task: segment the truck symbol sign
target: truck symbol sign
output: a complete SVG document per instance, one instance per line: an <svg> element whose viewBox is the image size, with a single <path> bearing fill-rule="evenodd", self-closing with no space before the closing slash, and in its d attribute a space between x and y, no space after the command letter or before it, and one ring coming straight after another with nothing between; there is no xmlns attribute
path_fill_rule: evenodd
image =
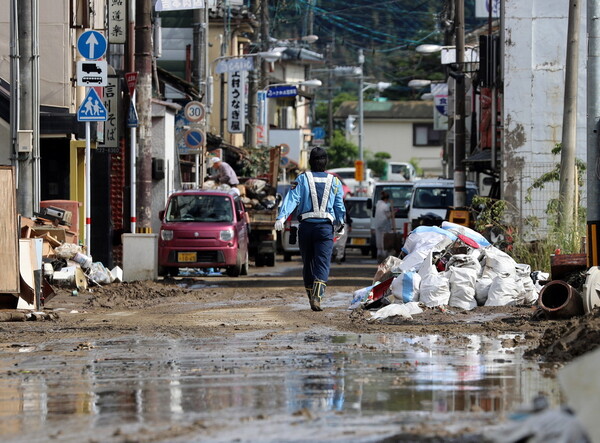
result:
<svg viewBox="0 0 600 443"><path fill-rule="evenodd" d="M94 72L98 74L102 74L102 70L100 66L99 66L95 63L82 63L82 71L88 74Z"/></svg>

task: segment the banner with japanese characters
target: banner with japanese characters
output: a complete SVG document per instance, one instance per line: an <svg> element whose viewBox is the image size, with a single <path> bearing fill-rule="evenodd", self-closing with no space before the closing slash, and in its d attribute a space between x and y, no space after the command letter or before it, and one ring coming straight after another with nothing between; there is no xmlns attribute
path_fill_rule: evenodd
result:
<svg viewBox="0 0 600 443"><path fill-rule="evenodd" d="M228 78L227 117L228 133L243 133L245 128L245 116L246 102L245 98L246 86L246 71L236 71L228 73Z"/></svg>
<svg viewBox="0 0 600 443"><path fill-rule="evenodd" d="M447 83L432 83L430 87L434 102L434 130L448 130L448 87Z"/></svg>

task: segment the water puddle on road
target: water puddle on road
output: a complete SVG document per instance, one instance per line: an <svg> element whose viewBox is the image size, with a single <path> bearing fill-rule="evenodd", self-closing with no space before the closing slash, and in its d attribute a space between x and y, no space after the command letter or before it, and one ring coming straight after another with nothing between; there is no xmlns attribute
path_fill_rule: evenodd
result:
<svg viewBox="0 0 600 443"><path fill-rule="evenodd" d="M25 353L16 348L3 349L0 364L0 433L5 441L46 441L51 438L67 441L133 441L152 436L152 441L306 441L375 441L398 432L404 426L425 421L430 423L452 419L476 425L478 420L504 416L542 393L556 406L561 401L556 379L544 376L538 365L523 359L519 348L503 348L502 343L510 342L510 335L492 339L479 336L466 336L450 341L440 336L410 337L401 334L343 335L277 335L264 331L260 333L242 334L230 339L147 339L125 338L119 341L77 342L49 342L41 348Z"/></svg>

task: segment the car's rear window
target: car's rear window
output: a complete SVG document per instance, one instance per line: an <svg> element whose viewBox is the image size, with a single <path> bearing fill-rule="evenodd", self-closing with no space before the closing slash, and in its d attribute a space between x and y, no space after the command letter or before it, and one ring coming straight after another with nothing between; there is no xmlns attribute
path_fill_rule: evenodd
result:
<svg viewBox="0 0 600 443"><path fill-rule="evenodd" d="M386 191L390 195L390 199L394 207L398 208L403 207L407 207L410 201L412 190L412 185L407 186L378 186L376 187L373 199L374 203L373 206L375 206L377 201L381 198L381 192Z"/></svg>
<svg viewBox="0 0 600 443"><path fill-rule="evenodd" d="M335 172L343 179L354 179L355 175L354 171L349 171L345 172Z"/></svg>
<svg viewBox="0 0 600 443"><path fill-rule="evenodd" d="M347 200L345 203L348 216L351 218L370 218L369 212L367 206L367 200Z"/></svg>
<svg viewBox="0 0 600 443"><path fill-rule="evenodd" d="M413 203L413 207L418 208L425 209L446 208L454 205L454 189L450 187L415 187L415 193ZM475 189L471 189L467 188L466 205L471 205L472 199L476 193Z"/></svg>
<svg viewBox="0 0 600 443"><path fill-rule="evenodd" d="M165 214L165 220L169 222L233 222L233 213L231 201L229 197L214 195L181 195L172 197Z"/></svg>

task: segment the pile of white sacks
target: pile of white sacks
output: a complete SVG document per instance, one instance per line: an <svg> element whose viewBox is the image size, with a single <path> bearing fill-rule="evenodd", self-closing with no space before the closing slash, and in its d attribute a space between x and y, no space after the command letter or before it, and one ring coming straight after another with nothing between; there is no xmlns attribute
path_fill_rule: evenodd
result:
<svg viewBox="0 0 600 443"><path fill-rule="evenodd" d="M404 258L389 257L379 266L372 286L355 291L350 308L367 307L381 295L377 289L378 285L389 283L388 279L393 278L390 286L385 290L384 297L395 304L408 304L401 312L417 313L416 302L425 307L447 306L469 310L482 306L533 305L537 300L541 287L532 280L530 266L526 264L519 264L507 254L492 245L479 233L469 228L448 222L443 222L442 226L420 226L413 230L407 238L403 247ZM539 273L541 280L549 278L547 274ZM386 306L387 310L395 310Z"/></svg>

